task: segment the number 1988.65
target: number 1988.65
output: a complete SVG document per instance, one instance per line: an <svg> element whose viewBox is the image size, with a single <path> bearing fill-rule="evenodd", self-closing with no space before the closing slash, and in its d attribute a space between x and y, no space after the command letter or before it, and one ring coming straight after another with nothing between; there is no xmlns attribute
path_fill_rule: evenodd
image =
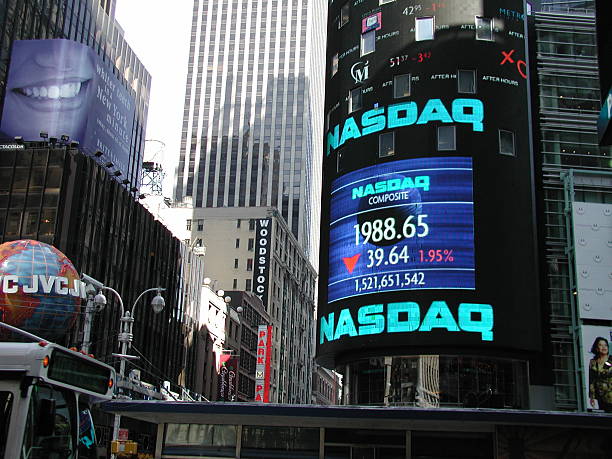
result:
<svg viewBox="0 0 612 459"><path fill-rule="evenodd" d="M429 235L429 227L426 221L428 214L417 215L415 223L415 216L411 215L406 218L402 225L401 231L396 231L396 222L395 218L391 217L384 219L378 219L371 221L366 221L360 224L354 225L355 233L355 245L371 242L375 243L383 241L390 241L398 239L416 237L421 238ZM360 237L363 236L363 241Z"/></svg>

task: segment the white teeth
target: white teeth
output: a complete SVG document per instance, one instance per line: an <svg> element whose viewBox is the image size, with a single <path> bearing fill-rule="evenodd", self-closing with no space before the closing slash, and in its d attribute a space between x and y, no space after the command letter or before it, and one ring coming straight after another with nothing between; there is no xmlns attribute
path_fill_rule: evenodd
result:
<svg viewBox="0 0 612 459"><path fill-rule="evenodd" d="M82 85L80 81L75 83L68 83L60 85L54 85L38 87L32 87L22 88L19 90L23 95L34 98L64 99L76 97L79 93Z"/></svg>
<svg viewBox="0 0 612 459"><path fill-rule="evenodd" d="M59 89L59 96L63 98L73 97L73 88L72 90L73 85L71 84L63 84Z"/></svg>
<svg viewBox="0 0 612 459"><path fill-rule="evenodd" d="M58 99L60 96L60 88L57 86L50 86L48 90L48 97L52 99Z"/></svg>

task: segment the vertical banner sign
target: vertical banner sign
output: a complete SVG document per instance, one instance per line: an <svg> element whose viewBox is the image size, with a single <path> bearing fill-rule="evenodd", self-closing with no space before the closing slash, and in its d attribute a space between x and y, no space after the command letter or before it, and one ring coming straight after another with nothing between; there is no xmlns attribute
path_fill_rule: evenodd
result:
<svg viewBox="0 0 612 459"><path fill-rule="evenodd" d="M262 302L265 307L267 307L267 302L269 278L270 253L271 245L271 235L272 221L268 217L267 219L257 219L256 224L255 258L253 280L254 291L257 296Z"/></svg>
<svg viewBox="0 0 612 459"><path fill-rule="evenodd" d="M258 402L269 403L269 397L270 373L272 327L267 325L260 325L258 328L257 351L255 382L255 401Z"/></svg>
<svg viewBox="0 0 612 459"><path fill-rule="evenodd" d="M264 381L264 402L269 404L270 398L269 396L270 388L271 358L272 352L272 326L267 326L266 352L265 366Z"/></svg>
<svg viewBox="0 0 612 459"><path fill-rule="evenodd" d="M586 325L582 324L581 329L582 349L583 381L585 393L585 407L587 411L602 411L606 413L612 413L612 389L609 382L612 377L612 357L610 354L610 344L612 341L612 326Z"/></svg>
<svg viewBox="0 0 612 459"><path fill-rule="evenodd" d="M231 354L223 354L220 358L220 366L218 378L218 401L236 401L237 387L238 363L238 357Z"/></svg>

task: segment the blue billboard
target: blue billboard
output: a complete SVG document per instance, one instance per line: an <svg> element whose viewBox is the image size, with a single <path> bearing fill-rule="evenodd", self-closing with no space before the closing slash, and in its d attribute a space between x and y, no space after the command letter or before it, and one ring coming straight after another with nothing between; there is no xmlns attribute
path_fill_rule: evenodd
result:
<svg viewBox="0 0 612 459"><path fill-rule="evenodd" d="M343 175L333 182L331 191L328 302L371 293L419 289L454 289L473 290L475 286L474 236L472 159L468 157L434 157L394 161L365 168Z"/></svg>
<svg viewBox="0 0 612 459"><path fill-rule="evenodd" d="M85 45L65 39L44 40L17 40L13 44L0 129L8 136L20 136L25 140L41 140L41 131L56 139L66 134L72 140L78 141L83 150L90 154L99 151L126 176L128 171L135 106L133 98L108 66L102 62L94 50Z"/></svg>

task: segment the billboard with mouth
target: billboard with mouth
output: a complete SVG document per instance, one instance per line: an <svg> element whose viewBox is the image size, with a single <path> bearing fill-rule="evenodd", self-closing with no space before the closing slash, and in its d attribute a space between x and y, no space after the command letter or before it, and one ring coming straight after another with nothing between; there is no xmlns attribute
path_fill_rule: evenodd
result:
<svg viewBox="0 0 612 459"><path fill-rule="evenodd" d="M41 140L41 132L47 133L49 138L67 135L71 141L78 141L82 150L90 154L100 150L124 176L128 171L135 106L133 98L108 66L102 62L93 49L79 43L63 39L17 41L13 43L0 131L9 136L20 136L25 140Z"/></svg>

